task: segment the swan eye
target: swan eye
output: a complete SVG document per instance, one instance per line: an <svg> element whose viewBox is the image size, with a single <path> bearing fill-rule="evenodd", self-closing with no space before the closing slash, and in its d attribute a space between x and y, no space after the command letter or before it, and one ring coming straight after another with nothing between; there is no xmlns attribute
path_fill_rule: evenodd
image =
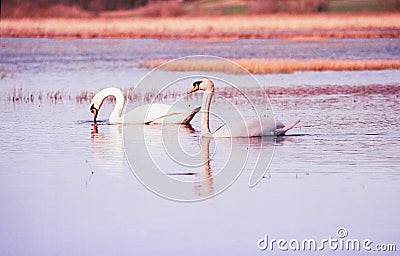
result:
<svg viewBox="0 0 400 256"><path fill-rule="evenodd" d="M199 87L202 82L203 81L197 81L193 83L193 89L197 90L201 89Z"/></svg>

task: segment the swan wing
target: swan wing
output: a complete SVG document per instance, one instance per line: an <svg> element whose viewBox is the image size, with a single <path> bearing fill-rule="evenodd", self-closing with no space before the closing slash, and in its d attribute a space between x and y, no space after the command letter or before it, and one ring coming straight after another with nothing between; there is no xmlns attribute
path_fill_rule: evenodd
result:
<svg viewBox="0 0 400 256"><path fill-rule="evenodd" d="M181 123L184 124L189 124L190 122L196 114L200 111L201 107L198 107L190 111L183 115L185 116L185 117Z"/></svg>
<svg viewBox="0 0 400 256"><path fill-rule="evenodd" d="M197 108L189 111L178 107L160 103L156 103L152 104L148 104L137 107L125 114L124 119L124 123L138 124L142 124L169 123L169 124L176 123L190 122L193 117L201 108Z"/></svg>
<svg viewBox="0 0 400 256"><path fill-rule="evenodd" d="M152 120L147 122L146 124L189 124L195 115L197 113L200 111L200 107L198 107L192 110L188 110L182 109L178 107L172 106L170 106L169 112L164 115Z"/></svg>
<svg viewBox="0 0 400 256"><path fill-rule="evenodd" d="M278 127L284 128L283 124L280 122L275 123L274 119L262 119L261 121L257 118L247 118L242 122L230 123L225 125L221 127L213 133L213 137L255 137L268 136L275 135Z"/></svg>
<svg viewBox="0 0 400 256"><path fill-rule="evenodd" d="M231 134L231 132L227 124L225 124L223 125L217 129L213 134L212 132L212 136L218 138L218 137L221 138L225 138L232 137Z"/></svg>
<svg viewBox="0 0 400 256"><path fill-rule="evenodd" d="M262 132L262 127L260 121L256 118L247 118L242 121L238 122L229 122L229 123L222 126L216 130L213 134L214 137L255 137L262 136L263 130Z"/></svg>

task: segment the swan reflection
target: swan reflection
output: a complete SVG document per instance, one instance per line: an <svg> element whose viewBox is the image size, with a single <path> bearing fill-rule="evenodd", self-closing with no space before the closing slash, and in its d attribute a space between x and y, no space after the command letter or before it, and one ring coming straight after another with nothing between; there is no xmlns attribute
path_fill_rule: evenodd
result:
<svg viewBox="0 0 400 256"><path fill-rule="evenodd" d="M122 131L122 125L118 124L114 125L106 125L92 124L91 134L93 158L91 160L93 163L93 168L98 169L105 169L109 173L116 175L122 175L122 170L126 165L126 161L124 153Z"/></svg>
<svg viewBox="0 0 400 256"><path fill-rule="evenodd" d="M92 126L91 134L91 138L95 140L96 140L104 138L104 135L101 133L99 133L98 128L98 124L96 123L95 122Z"/></svg>
<svg viewBox="0 0 400 256"><path fill-rule="evenodd" d="M128 163L133 173L145 187L161 196L176 200L190 201L208 198L223 191L230 186L244 170L246 179L250 179L250 184L258 182L266 171L270 162L277 137L247 138L216 138L202 136L189 125L119 125L92 125L91 135L93 154L92 165L94 169L102 168L111 173L121 176L124 170L128 170Z"/></svg>
<svg viewBox="0 0 400 256"><path fill-rule="evenodd" d="M210 164L210 141L213 139L209 137L202 137L201 139L200 137L201 143L201 149L203 161L203 163L202 180L195 183L194 186L196 193L196 195L200 198L207 198L213 195L214 193L213 182L213 178L211 169Z"/></svg>

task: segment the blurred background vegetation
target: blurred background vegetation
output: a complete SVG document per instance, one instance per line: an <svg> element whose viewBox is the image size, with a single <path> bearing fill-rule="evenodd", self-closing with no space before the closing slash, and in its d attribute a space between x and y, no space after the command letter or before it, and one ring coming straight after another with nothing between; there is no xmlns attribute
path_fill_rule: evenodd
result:
<svg viewBox="0 0 400 256"><path fill-rule="evenodd" d="M29 17L78 17L87 18L101 15L119 17L156 17L181 16L232 15L262 14L277 13L285 13L350 12L396 12L400 11L400 0L1 0L1 17L6 18L10 17L14 18Z"/></svg>

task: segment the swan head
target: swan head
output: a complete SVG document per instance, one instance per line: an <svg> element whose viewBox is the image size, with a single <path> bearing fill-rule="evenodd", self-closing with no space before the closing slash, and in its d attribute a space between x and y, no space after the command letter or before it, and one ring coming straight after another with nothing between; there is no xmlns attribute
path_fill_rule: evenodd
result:
<svg viewBox="0 0 400 256"><path fill-rule="evenodd" d="M94 123L96 123L96 121L98 113L98 108L96 108L94 103L91 103L91 105L90 110L92 114L93 112L94 118Z"/></svg>
<svg viewBox="0 0 400 256"><path fill-rule="evenodd" d="M97 117L99 111L101 106L102 106L105 96L102 92L105 90L102 90L93 97L90 103L90 111L93 115L94 119L94 123L96 123Z"/></svg>
<svg viewBox="0 0 400 256"><path fill-rule="evenodd" d="M192 89L188 91L188 94L195 92L199 90L201 90L209 92L213 92L214 88L214 84L210 79L206 78L202 78L194 82L193 85Z"/></svg>

